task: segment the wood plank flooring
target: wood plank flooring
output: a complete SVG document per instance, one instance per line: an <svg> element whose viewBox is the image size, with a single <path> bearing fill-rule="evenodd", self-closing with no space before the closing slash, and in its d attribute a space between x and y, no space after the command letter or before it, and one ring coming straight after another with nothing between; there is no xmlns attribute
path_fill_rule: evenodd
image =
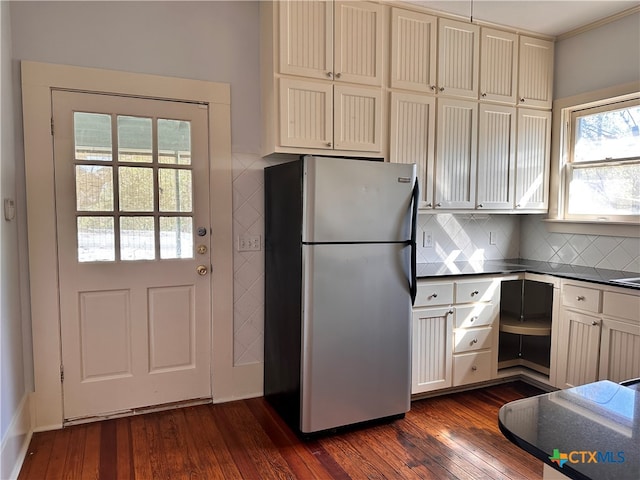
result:
<svg viewBox="0 0 640 480"><path fill-rule="evenodd" d="M278 416L263 398L258 398L213 405L204 405L74 426L55 431L34 434L18 480L97 479L103 480L250 479L498 479L531 480L542 479L542 463L506 440L500 432L497 423L497 412L504 403L543 392L520 381L502 385L416 401L404 419L307 441L300 440Z"/></svg>

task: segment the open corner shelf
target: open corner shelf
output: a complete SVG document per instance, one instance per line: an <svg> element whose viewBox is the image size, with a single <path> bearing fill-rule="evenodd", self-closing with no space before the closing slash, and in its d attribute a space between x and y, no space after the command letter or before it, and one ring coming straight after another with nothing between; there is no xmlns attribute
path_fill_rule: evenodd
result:
<svg viewBox="0 0 640 480"><path fill-rule="evenodd" d="M507 333L532 336L547 336L551 334L551 318L532 318L521 321L519 318L514 316L501 314L500 321L500 331Z"/></svg>

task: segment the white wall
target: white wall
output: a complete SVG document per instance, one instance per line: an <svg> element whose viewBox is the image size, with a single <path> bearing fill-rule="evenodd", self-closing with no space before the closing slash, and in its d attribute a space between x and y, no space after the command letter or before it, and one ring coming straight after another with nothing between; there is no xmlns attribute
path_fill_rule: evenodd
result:
<svg viewBox="0 0 640 480"><path fill-rule="evenodd" d="M29 338L23 338L23 329L29 331L28 326L23 325L23 311L21 303L20 286L21 247L24 243L19 231L26 225L25 210L19 206L20 189L16 187L22 177L20 164L17 160L17 152L15 138L15 125L16 119L13 87L13 65L11 59L11 44L10 5L6 2L0 2L0 39L1 43L0 60L0 211L5 199L14 201L17 205L15 218L8 220L0 213L0 418L0 478L9 478L25 445L26 435L23 425L25 407L32 376L30 371L25 372L25 363L30 370L30 361L25 362L25 358L30 356Z"/></svg>
<svg viewBox="0 0 640 480"><path fill-rule="evenodd" d="M612 86L619 85L635 81L640 83L640 13L636 13L613 22L555 43L555 69L554 98L559 99Z"/></svg>

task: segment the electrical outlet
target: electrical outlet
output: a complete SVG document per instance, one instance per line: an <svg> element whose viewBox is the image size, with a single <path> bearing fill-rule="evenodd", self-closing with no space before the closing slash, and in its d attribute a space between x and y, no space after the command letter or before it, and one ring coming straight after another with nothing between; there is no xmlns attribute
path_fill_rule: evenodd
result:
<svg viewBox="0 0 640 480"><path fill-rule="evenodd" d="M238 251L257 251L261 250L261 235L242 235L238 237Z"/></svg>
<svg viewBox="0 0 640 480"><path fill-rule="evenodd" d="M428 248L432 248L433 246L433 235L431 231L424 231L423 234L423 247Z"/></svg>
<svg viewBox="0 0 640 480"><path fill-rule="evenodd" d="M489 234L489 244L492 245L496 245L497 241L497 233L492 231L490 231Z"/></svg>

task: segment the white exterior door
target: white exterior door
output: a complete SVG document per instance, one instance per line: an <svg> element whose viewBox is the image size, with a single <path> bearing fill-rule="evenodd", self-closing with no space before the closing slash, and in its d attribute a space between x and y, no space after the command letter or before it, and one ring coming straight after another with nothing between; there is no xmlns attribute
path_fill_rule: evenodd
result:
<svg viewBox="0 0 640 480"><path fill-rule="evenodd" d="M207 107L196 104L73 92L53 91L55 186L63 374L64 414L65 421L127 411L142 407L211 397L210 374L210 247Z"/></svg>

